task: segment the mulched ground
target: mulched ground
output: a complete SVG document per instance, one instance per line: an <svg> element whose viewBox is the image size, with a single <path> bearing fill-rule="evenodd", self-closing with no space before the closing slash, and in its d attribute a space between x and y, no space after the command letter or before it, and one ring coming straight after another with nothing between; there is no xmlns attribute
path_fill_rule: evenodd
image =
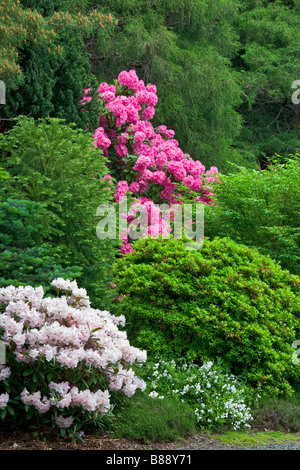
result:
<svg viewBox="0 0 300 470"><path fill-rule="evenodd" d="M168 450L172 451L185 450L236 450L241 448L230 445L209 437L199 431L193 436L174 442L160 442L149 444L133 440L112 438L111 434L107 433L98 435L84 435L84 444L79 440L76 444L69 438L61 438L50 429L46 427L40 429L38 435L35 434L31 431L13 430L5 429L0 427L0 451L9 450L34 450L38 451L45 450L52 450L56 451L63 450L85 450L122 451L133 450L137 451L152 450Z"/></svg>
<svg viewBox="0 0 300 470"><path fill-rule="evenodd" d="M86 450L112 450L116 451L131 450L195 450L212 448L213 449L227 449L226 445L216 443L215 440L203 435L199 432L193 436L186 439L174 442L163 442L148 444L133 440L112 438L109 433L96 436L92 435L84 435L84 444L79 440L76 444L69 438L63 438L59 437L50 431L46 429L41 430L38 437L31 432L0 430L0 451L5 450Z"/></svg>

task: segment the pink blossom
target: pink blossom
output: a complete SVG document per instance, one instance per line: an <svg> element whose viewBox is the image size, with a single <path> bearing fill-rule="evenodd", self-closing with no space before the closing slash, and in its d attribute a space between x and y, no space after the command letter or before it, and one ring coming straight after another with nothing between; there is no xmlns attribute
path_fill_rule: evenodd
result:
<svg viewBox="0 0 300 470"><path fill-rule="evenodd" d="M146 120L148 120L152 119L155 114L155 110L153 106L149 106L143 110L142 113L142 118Z"/></svg>
<svg viewBox="0 0 300 470"><path fill-rule="evenodd" d="M100 84L98 89L98 93L102 94L106 92L110 92L114 94L116 93L116 89L114 85L110 85L110 86L106 83L104 82Z"/></svg>
<svg viewBox="0 0 300 470"><path fill-rule="evenodd" d="M1 365L0 363L0 381L7 379L11 374L11 370L10 367L6 367L5 365Z"/></svg>
<svg viewBox="0 0 300 470"><path fill-rule="evenodd" d="M60 416L55 419L55 423L61 428L67 428L71 427L74 421L74 418L70 416L70 417L65 418L61 416Z"/></svg>
<svg viewBox="0 0 300 470"><path fill-rule="evenodd" d="M158 99L156 93L145 89L140 91L136 95L138 103L141 105L146 105L152 107L154 107L157 103Z"/></svg>
<svg viewBox="0 0 300 470"><path fill-rule="evenodd" d="M120 156L121 157L125 157L127 155L128 151L127 147L126 146L122 144L118 144L116 147L116 155Z"/></svg>
<svg viewBox="0 0 300 470"><path fill-rule="evenodd" d="M0 409L2 409L6 408L7 405L9 400L9 394L7 393L2 393L4 394L0 394Z"/></svg>
<svg viewBox="0 0 300 470"><path fill-rule="evenodd" d="M147 156L143 155L140 155L137 160L134 166L133 165L133 170L134 170L140 173L144 173L143 172L147 167L152 166L153 162L151 158Z"/></svg>
<svg viewBox="0 0 300 470"><path fill-rule="evenodd" d="M119 181L119 183L117 185L115 196L116 202L121 202L124 198L125 195L128 190L128 185L127 181Z"/></svg>
<svg viewBox="0 0 300 470"><path fill-rule="evenodd" d="M129 137L128 133L121 133L118 137L118 144L120 144L127 145L128 141L128 137Z"/></svg>
<svg viewBox="0 0 300 470"><path fill-rule="evenodd" d="M175 180L179 181L183 180L186 176L186 171L184 167L180 162L172 161L168 164L167 170L172 173L175 179Z"/></svg>
<svg viewBox="0 0 300 470"><path fill-rule="evenodd" d="M165 181L166 177L166 176L165 172L161 171L154 171L151 176L150 179L153 183L157 184L161 184Z"/></svg>
<svg viewBox="0 0 300 470"><path fill-rule="evenodd" d="M135 193L139 191L140 187L139 183L138 182L135 182L131 183L131 184L128 189L130 192Z"/></svg>
<svg viewBox="0 0 300 470"><path fill-rule="evenodd" d="M56 372L60 366L64 368L64 376L68 377L68 370L70 379L63 382L50 381L48 394L39 390L32 393L25 387L21 394L21 401L24 405L32 406L40 413L52 413L53 407L72 411L73 407L80 406L90 411L105 413L110 409L109 390L80 390L70 384L76 368L81 361L86 367L92 366L107 374L109 388L110 380L118 382L121 376L122 392L130 395L138 388L145 389L145 383L136 377L131 370L127 373L127 367L134 362L143 362L146 358L146 353L130 345L125 331L119 331L118 326L125 326L125 316L115 317L108 312L92 309L85 289L78 287L77 282L58 278L51 284L64 294L62 297L52 297L42 298L43 290L25 286L0 288L0 306L4 307L0 319L4 338L9 338L8 344L16 361L31 365L45 358L48 362L55 358ZM13 366L13 361L9 367L0 366L0 380L9 380ZM8 394L1 394L0 399L0 408L4 409L7 405L9 398ZM35 323L39 319L38 325L31 327L31 312ZM7 328L14 331L13 337L7 333ZM112 372L106 373L113 364ZM126 251L132 251L130 245ZM116 385L112 382L111 389ZM62 425L67 425L61 421Z"/></svg>
<svg viewBox="0 0 300 470"><path fill-rule="evenodd" d="M131 245L132 244L127 243L125 243L121 246L120 251L122 254L126 254L130 253L134 251Z"/></svg>
<svg viewBox="0 0 300 470"><path fill-rule="evenodd" d="M139 84L139 80L135 70L130 70L129 72L125 71L123 71L119 74L118 79L119 84L123 86L127 86L127 87L136 91L137 87Z"/></svg>
<svg viewBox="0 0 300 470"><path fill-rule="evenodd" d="M156 86L152 84L145 85L138 77L135 70L124 71L118 75L118 81L122 88L118 93L107 84L102 83L99 88L99 93L104 99L104 112L110 111L109 119L102 118L100 126L105 129L106 137L112 142L116 138L114 169L117 165L119 173L119 183L116 190L115 197L116 202L122 201L127 191L132 192L141 198L146 192L154 202L166 201L170 205L183 203L179 189L181 183L185 184L186 188L190 190L190 199L205 204L213 203L213 190L206 185L214 181L219 181L217 168L213 167L205 173L205 167L200 161L192 159L189 154L184 154L175 137L175 132L164 125L159 125L155 131L150 121L155 113L155 108L158 99ZM126 165L126 173L123 157L128 154L136 156L136 160L133 166ZM122 249L125 254L129 249L129 239L127 232ZM106 156L109 149L102 142L102 135L99 144ZM159 225L153 224L146 233L154 233ZM163 186L161 192L157 185ZM108 132L113 132L113 138ZM188 196L188 190L183 195Z"/></svg>
<svg viewBox="0 0 300 470"><path fill-rule="evenodd" d="M104 127L101 127L97 128L94 134L94 140L93 144L102 149L106 149L111 145L111 141L108 138L103 128Z"/></svg>

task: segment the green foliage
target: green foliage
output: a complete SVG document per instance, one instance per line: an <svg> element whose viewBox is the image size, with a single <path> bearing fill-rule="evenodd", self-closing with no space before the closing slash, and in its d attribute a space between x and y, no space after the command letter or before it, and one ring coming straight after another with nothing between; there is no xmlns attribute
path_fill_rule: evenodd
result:
<svg viewBox="0 0 300 470"><path fill-rule="evenodd" d="M115 294L120 296L113 311L125 314L128 335L132 344L147 349L150 359L157 354L170 359L184 357L187 361L204 362L220 358L231 373L246 380L248 385L275 394L283 392L292 393L290 382L299 378L299 368L292 363L292 342L299 338L300 296L300 279L283 270L274 261L243 245L239 245L228 239L206 240L203 248L199 251L187 250L182 240L140 239L133 245L135 252L118 261L114 269L116 286Z"/></svg>
<svg viewBox="0 0 300 470"><path fill-rule="evenodd" d="M84 38L88 38L97 31L98 36L103 28L114 28L111 16L104 16L95 10L85 16L80 13L80 8L88 12L88 2L84 0L77 2L62 0L58 2L30 1L24 0L22 4L22 8L18 5L17 9L11 4L12 13L6 10L6 15L0 19L4 34L0 42L9 57L8 66L3 58L3 68L0 68L0 78L5 78L7 95L6 104L1 111L2 117L10 119L18 115L29 115L35 118L39 118L51 116L63 119L68 123L75 122L80 128L86 128L87 122L97 123L97 114L92 109L88 114L81 112L81 100L84 88L88 87L90 83L95 86L94 78L91 73L90 60L85 48ZM12 121L6 121L6 127L11 127Z"/></svg>
<svg viewBox="0 0 300 470"><path fill-rule="evenodd" d="M217 191L217 206L205 207L205 235L210 238L219 237L228 237L239 243L258 249L262 254L267 255L281 264L284 269L288 269L291 273L300 275L300 155L295 155L288 159L282 159L278 157L274 159L267 169L259 171L240 168L238 173L222 177L222 182Z"/></svg>
<svg viewBox="0 0 300 470"><path fill-rule="evenodd" d="M6 179L10 176L7 174L8 173L4 171L3 168L0 167L0 178L2 179Z"/></svg>
<svg viewBox="0 0 300 470"><path fill-rule="evenodd" d="M35 202L23 200L23 201L9 199L5 202L0 202L0 262L1 268L0 283L0 287L26 285L36 286L42 285L46 293L49 285L55 278L61 277L65 279L72 279L76 278L80 275L82 268L75 266L68 269L63 269L59 264L59 258L55 250L50 244L43 244L42 237L40 231L42 227L41 221L46 212L45 207L47 206Z"/></svg>
<svg viewBox="0 0 300 470"><path fill-rule="evenodd" d="M94 305L100 308L106 307L108 296L106 292L107 284L110 280L110 267L115 255L114 242L98 239L96 233L96 210L99 205L110 202L111 194L102 178L106 173L105 159L99 150L91 145L91 136L57 119L44 119L36 121L31 118L21 117L9 134L1 136L0 145L2 152L1 166L11 175L9 179L1 181L0 196L3 201L10 197L42 203L46 206L41 222L43 226L40 231L43 242L51 245L59 257L61 266L66 267L75 265L83 268L81 282L86 286Z"/></svg>
<svg viewBox="0 0 300 470"><path fill-rule="evenodd" d="M147 443L166 441L175 441L183 437L188 436L194 433L196 429L194 412L186 403L178 403L177 398L168 397L163 400L157 400L150 397L146 394L142 392L136 392L134 396L129 399L125 399L121 409L114 412L120 411L113 423L112 430L114 437L121 437L129 439L141 440Z"/></svg>
<svg viewBox="0 0 300 470"><path fill-rule="evenodd" d="M270 397L264 397L261 401L257 403L253 409L254 425L259 428L277 429L279 431L300 433L300 406L299 393L298 396L286 398Z"/></svg>
<svg viewBox="0 0 300 470"><path fill-rule="evenodd" d="M236 17L238 12L237 3L228 0L190 1L164 0L158 2L154 0L111 1L94 0L93 5L105 12L110 10L119 20L119 28L105 30L98 39L98 44L89 43L88 51L92 54L93 72L100 81L110 82L123 70L135 69L140 79L147 83L154 83L157 87L159 102L153 124L165 124L176 131L176 138L187 153L207 166L215 165L222 171L227 168L227 162L232 154L231 146L241 127L241 118L235 108L241 103L242 91L239 77L232 68L230 60L238 51L238 36L231 26L232 19ZM253 157L248 160L235 152L244 165L255 167L256 163Z"/></svg>
<svg viewBox="0 0 300 470"><path fill-rule="evenodd" d="M152 0L145 2L138 0L125 1L119 0L93 0L92 5L104 11L111 11L119 20L119 28L105 30L97 42L87 41L87 47L92 56L93 71L100 81L111 81L121 70L134 68L143 81L157 84L159 101L155 117L158 123L164 123L176 131L176 136L188 153L208 166L215 165L223 172L231 171L227 164L228 160L250 168L255 168L261 165L277 152L285 156L299 150L299 105L292 104L292 85L300 76L300 55L299 42L300 21L299 8L291 1L221 0Z"/></svg>
<svg viewBox="0 0 300 470"><path fill-rule="evenodd" d="M239 35L241 45L239 53L233 61L235 70L239 72L243 82L244 100L238 111L242 114L244 121L243 129L235 144L238 148L251 153L264 164L271 157L276 153L286 156L300 149L299 130L299 105L293 103L291 99L294 91L292 85L294 81L299 80L300 74L300 12L288 2L277 1L267 2L245 0L241 2L241 10L233 25L234 29Z"/></svg>

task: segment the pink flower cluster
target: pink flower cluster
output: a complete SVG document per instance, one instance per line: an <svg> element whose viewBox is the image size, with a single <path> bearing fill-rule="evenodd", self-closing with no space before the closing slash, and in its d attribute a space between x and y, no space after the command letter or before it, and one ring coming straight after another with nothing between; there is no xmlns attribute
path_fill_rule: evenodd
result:
<svg viewBox="0 0 300 470"><path fill-rule="evenodd" d="M59 383L49 382L50 397L44 396L41 399L41 393L40 391L30 394L25 387L21 394L21 400L24 404L33 406L40 413L47 413L53 405L59 409L82 406L89 411L97 411L101 413L107 413L110 408L110 397L108 389L104 391L98 390L92 393L88 388L80 392L76 386L70 387L69 382Z"/></svg>
<svg viewBox="0 0 300 470"><path fill-rule="evenodd" d="M172 231L170 220L172 219L171 208L168 209L165 214L162 214L160 208L151 200L142 197L139 199L135 199L128 213L124 213L120 214L121 218L125 219L127 223L127 227L120 237L123 241L123 246L119 249L123 255L133 251L131 244L129 242L129 236L136 239L136 235L133 237L132 231L138 232L140 238L145 238L149 236L156 237L160 234L167 238Z"/></svg>
<svg viewBox="0 0 300 470"><path fill-rule="evenodd" d="M175 132L162 124L155 130L150 122L154 114L158 98L155 85L146 85L138 77L134 70L120 72L116 85L101 84L98 89L99 99L102 104L100 115L100 127L95 130L94 142L109 158L111 166L118 171L115 199L117 203L122 201L128 192L132 194L140 201L143 194L143 205L147 200L156 203L166 202L170 205L183 203L183 193L185 199L206 204L213 204L213 189L209 184L218 180L218 171L215 166L206 171L205 166L199 161L194 160L180 149L178 142L174 137ZM123 252L131 251L126 240ZM136 157L128 161L127 155Z"/></svg>
<svg viewBox="0 0 300 470"><path fill-rule="evenodd" d="M108 390L119 390L131 397L138 388L144 391L146 384L133 373L132 364L145 362L147 353L131 346L124 331L120 331L118 327L125 325L125 316L115 317L107 311L92 309L85 289L78 288L76 281L57 279L51 283L63 295L55 297L44 297L43 287L34 288L30 286L0 288L0 305L6 309L0 316L1 339L13 354L16 361L34 367L42 360L48 362L55 361L55 365L74 371L80 364L87 368L92 367L100 371L107 378ZM94 392L88 389L80 390L67 381L59 383L49 382L49 393L43 396L39 390L31 394L25 387L20 397L24 404L33 406L41 413L45 413L53 407L70 409L81 406L90 411L107 412L110 408L109 391L98 389ZM10 378L11 367L0 366L0 381ZM1 394L0 399L0 409L6 407L9 399L8 394Z"/></svg>
<svg viewBox="0 0 300 470"><path fill-rule="evenodd" d="M92 97L88 95L90 94L89 93L93 90L90 88L88 88L84 90L83 99L82 97L81 104L83 106L85 106L85 104L92 101Z"/></svg>

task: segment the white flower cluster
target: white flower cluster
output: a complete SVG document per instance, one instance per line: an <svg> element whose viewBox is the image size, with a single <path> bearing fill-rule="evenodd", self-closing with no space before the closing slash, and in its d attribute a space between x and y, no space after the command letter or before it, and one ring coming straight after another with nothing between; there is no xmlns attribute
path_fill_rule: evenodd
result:
<svg viewBox="0 0 300 470"><path fill-rule="evenodd" d="M145 390L146 386L145 382L137 377L130 367L133 363L143 363L146 359L146 351L142 351L130 345L126 333L118 329L118 325L125 326L125 316L115 317L107 311L92 309L85 289L79 289L76 282L57 279L51 283L59 291L63 291L64 296L53 298L44 298L44 292L42 287L35 288L28 286L15 287L11 286L0 289L0 305L7 306L0 316L0 328L3 332L1 339L9 350L13 351L16 361L34 365L35 361L42 360L49 362L54 361L56 365L67 368L74 369L81 364L101 370L106 375L110 390L121 390L128 396L133 395L138 388ZM80 391L74 387L70 388L68 382L54 385L55 392L60 394L60 401L55 401L53 397L41 397L40 391L32 395L24 388L21 398L23 403L34 405L42 414L52 405L62 407L83 405L88 410L102 409L104 413L110 407L108 390L97 392L93 394L88 390ZM8 378L11 372L8 367L0 367L0 381ZM0 399L0 408L5 408L7 401L7 394L1 394Z"/></svg>
<svg viewBox="0 0 300 470"><path fill-rule="evenodd" d="M157 390L149 392L151 397L154 394L158 395L165 390L172 391L167 393L177 396L180 400L188 403L193 406L198 423L203 426L226 422L232 425L234 430L244 427L250 427L249 422L253 419L250 408L245 403L246 393L243 387L240 386L235 376L226 374L216 369L211 361L205 363L200 367L192 363L179 365L175 361L167 362L162 360L154 365L152 372L148 375L149 384L152 390Z"/></svg>
<svg viewBox="0 0 300 470"><path fill-rule="evenodd" d="M11 372L10 368L3 365L0 365L0 381L7 379L11 374Z"/></svg>

